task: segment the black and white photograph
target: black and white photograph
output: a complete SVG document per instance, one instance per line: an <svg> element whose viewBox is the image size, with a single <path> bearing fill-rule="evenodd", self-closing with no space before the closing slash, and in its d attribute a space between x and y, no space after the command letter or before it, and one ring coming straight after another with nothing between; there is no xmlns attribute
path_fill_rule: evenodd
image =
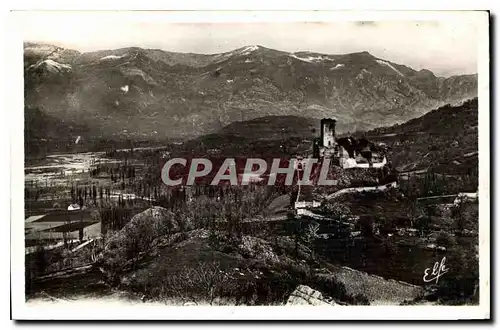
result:
<svg viewBox="0 0 500 330"><path fill-rule="evenodd" d="M21 98L14 106L24 120L15 125L18 139L11 138L12 168L11 256L12 306L14 319L180 319L219 318L276 319L486 319L490 317L489 31L488 11L372 12L272 12L25 11L13 13L18 38L8 49L17 61L12 69L20 83L11 85ZM262 312L247 312L250 306L266 306Z"/></svg>

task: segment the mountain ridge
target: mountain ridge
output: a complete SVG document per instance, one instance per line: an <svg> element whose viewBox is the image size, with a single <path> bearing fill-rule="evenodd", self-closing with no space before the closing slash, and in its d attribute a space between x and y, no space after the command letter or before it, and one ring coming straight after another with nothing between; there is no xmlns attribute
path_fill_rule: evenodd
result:
<svg viewBox="0 0 500 330"><path fill-rule="evenodd" d="M436 107L449 103L459 103L477 95L477 75L454 76L449 78L437 77L429 70L418 70L378 58L367 52L333 55L305 51L289 53L256 45L246 46L229 52L208 55L170 52L132 47L83 53L56 46L25 43L25 102L27 108L38 108L41 112L65 122L72 121L88 127L88 135L115 138L193 137L216 131L232 122L273 115L289 115L315 118L334 117L338 118L340 131L366 130L401 122L417 117ZM56 70L57 65L65 70Z"/></svg>

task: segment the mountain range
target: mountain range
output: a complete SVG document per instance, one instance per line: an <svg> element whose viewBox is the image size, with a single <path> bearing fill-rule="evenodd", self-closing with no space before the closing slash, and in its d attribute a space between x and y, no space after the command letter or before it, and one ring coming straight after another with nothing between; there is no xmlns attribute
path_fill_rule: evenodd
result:
<svg viewBox="0 0 500 330"><path fill-rule="evenodd" d="M461 104L464 100L477 97L477 74L437 78L430 70L417 70L379 58L367 52L333 55L310 52L284 52L256 45L244 47L225 53L211 55L169 52L156 49L144 49L135 47L83 53L48 44L24 43L25 106L26 140L82 135L86 137L117 139L141 139L190 138L218 131L229 124L267 116L296 116L314 118L335 117L339 132L366 130L402 123L445 104Z"/></svg>

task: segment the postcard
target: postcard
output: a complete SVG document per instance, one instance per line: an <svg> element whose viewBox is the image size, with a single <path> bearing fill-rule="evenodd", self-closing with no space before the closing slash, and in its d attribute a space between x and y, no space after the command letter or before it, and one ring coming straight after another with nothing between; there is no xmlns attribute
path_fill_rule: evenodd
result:
<svg viewBox="0 0 500 330"><path fill-rule="evenodd" d="M15 134L11 139L11 237L12 319L132 319L151 320L236 319L381 320L422 319L490 319L489 18L488 11L282 11L12 11L12 40L6 49L12 64L11 104L16 113Z"/></svg>

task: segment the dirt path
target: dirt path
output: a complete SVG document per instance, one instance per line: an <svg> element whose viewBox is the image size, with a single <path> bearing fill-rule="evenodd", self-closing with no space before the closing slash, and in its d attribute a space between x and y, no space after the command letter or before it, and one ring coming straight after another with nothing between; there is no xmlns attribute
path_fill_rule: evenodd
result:
<svg viewBox="0 0 500 330"><path fill-rule="evenodd" d="M330 200L335 198L344 194L361 192L376 191L384 191L392 187L397 187L397 182L393 182L383 185L368 187L361 187L345 188L327 196L326 199Z"/></svg>

